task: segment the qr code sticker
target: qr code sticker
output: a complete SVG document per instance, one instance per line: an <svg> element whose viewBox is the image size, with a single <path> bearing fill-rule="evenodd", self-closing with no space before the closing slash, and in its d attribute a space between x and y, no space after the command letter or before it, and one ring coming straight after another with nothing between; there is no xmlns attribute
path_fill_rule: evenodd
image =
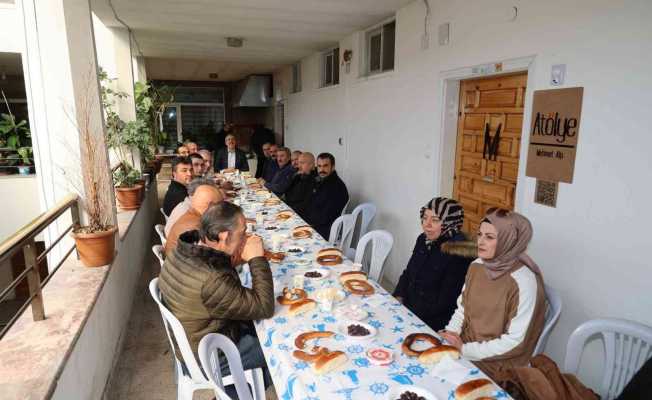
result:
<svg viewBox="0 0 652 400"><path fill-rule="evenodd" d="M545 205L551 207L556 207L557 196L558 188L558 182L551 182L547 181L537 180L536 182L535 197L535 203Z"/></svg>

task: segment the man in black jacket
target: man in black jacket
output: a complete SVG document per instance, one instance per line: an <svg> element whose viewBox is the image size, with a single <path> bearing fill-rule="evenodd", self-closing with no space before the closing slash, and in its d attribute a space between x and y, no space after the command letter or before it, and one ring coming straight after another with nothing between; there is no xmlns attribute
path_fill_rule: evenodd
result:
<svg viewBox="0 0 652 400"><path fill-rule="evenodd" d="M315 179L317 175L315 169L315 162L314 155L309 152L304 152L299 156L298 165L298 173L294 175L293 179L284 196L284 201L299 215L305 219L305 215L312 191L315 185Z"/></svg>
<svg viewBox="0 0 652 400"><path fill-rule="evenodd" d="M246 155L243 151L237 148L237 141L234 135L230 134L227 135L225 140L226 148L223 148L217 151L215 158L214 167L216 172L227 169L228 170L237 169L241 171L249 171L249 168Z"/></svg>
<svg viewBox="0 0 652 400"><path fill-rule="evenodd" d="M183 202L188 195L187 188L187 184L192 180L192 162L189 157L177 157L172 160L172 180L165 195L163 203L163 210L168 217L174 208L180 203Z"/></svg>
<svg viewBox="0 0 652 400"><path fill-rule="evenodd" d="M272 180L276 174L279 169L279 167L276 159L277 155L278 146L275 144L270 144L269 149L269 158L265 162L263 169L261 178L268 182Z"/></svg>
<svg viewBox="0 0 652 400"><path fill-rule="evenodd" d="M349 199L348 191L344 182L340 179L335 170L335 160L333 155L329 153L320 153L317 159L317 169L318 175L315 186L312 192L306 212L306 220L323 238L328 239L330 228L335 219L341 215L343 209Z"/></svg>
<svg viewBox="0 0 652 400"><path fill-rule="evenodd" d="M266 164L271 160L271 155L270 148L272 144L271 142L267 142L262 145L262 155L260 156L257 155L257 165L256 169L255 178L263 178L263 173L265 169Z"/></svg>

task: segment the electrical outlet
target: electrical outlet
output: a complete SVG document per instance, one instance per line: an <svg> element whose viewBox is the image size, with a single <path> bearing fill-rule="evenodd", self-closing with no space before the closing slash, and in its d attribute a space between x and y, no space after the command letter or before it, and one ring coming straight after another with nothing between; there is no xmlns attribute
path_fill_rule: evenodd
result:
<svg viewBox="0 0 652 400"><path fill-rule="evenodd" d="M565 78L566 69L566 65L564 64L556 64L558 65L553 65L551 69L551 77L550 84L553 86L558 86L563 85Z"/></svg>

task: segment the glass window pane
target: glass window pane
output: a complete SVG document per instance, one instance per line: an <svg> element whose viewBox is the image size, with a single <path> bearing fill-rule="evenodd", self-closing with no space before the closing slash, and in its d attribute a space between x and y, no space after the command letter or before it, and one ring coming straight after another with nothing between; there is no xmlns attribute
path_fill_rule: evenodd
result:
<svg viewBox="0 0 652 400"><path fill-rule="evenodd" d="M339 84L339 48L336 48L333 52L333 84Z"/></svg>
<svg viewBox="0 0 652 400"><path fill-rule="evenodd" d="M174 98L176 103L224 103L224 98L223 89L218 87L192 87L189 86L185 87L178 87L175 91Z"/></svg>
<svg viewBox="0 0 652 400"><path fill-rule="evenodd" d="M330 53L325 56L324 75L324 86L332 84L333 80L333 76L332 59L333 58L332 53Z"/></svg>
<svg viewBox="0 0 652 400"><path fill-rule="evenodd" d="M394 68L395 42L395 20L383 26L383 35L382 70L384 71L393 70Z"/></svg>
<svg viewBox="0 0 652 400"><path fill-rule="evenodd" d="M216 136L224 121L224 106L181 106L182 133L184 140L191 140L196 142L200 147L209 148L215 144Z"/></svg>
<svg viewBox="0 0 652 400"><path fill-rule="evenodd" d="M165 132L167 139L166 144L167 142L168 147L176 148L177 140L177 107L167 107L164 112L162 116L162 122L163 128L162 132Z"/></svg>
<svg viewBox="0 0 652 400"><path fill-rule="evenodd" d="M377 33L370 37L369 46L369 71L371 72L376 71L380 71L381 65L381 34Z"/></svg>

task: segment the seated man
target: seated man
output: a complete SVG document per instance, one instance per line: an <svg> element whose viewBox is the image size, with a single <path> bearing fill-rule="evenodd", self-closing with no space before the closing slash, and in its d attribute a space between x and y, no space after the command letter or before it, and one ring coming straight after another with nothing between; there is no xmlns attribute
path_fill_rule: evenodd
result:
<svg viewBox="0 0 652 400"><path fill-rule="evenodd" d="M216 187L220 192L223 195L217 184L211 179L201 178L195 178L187 185L188 197L185 198L183 202L179 203L173 210L169 216L166 222L164 231L167 238L172 227L180 217L186 213L190 209L191 205L191 199L198 187L205 185Z"/></svg>
<svg viewBox="0 0 652 400"><path fill-rule="evenodd" d="M169 232L166 236L165 252L168 256L172 249L176 248L179 236L186 231L199 229L201 216L210 206L223 201L223 197L219 189L213 185L201 185L195 191L191 199L190 207L187 212L180 217L174 224Z"/></svg>
<svg viewBox="0 0 652 400"><path fill-rule="evenodd" d="M206 149L203 149L198 152L202 157L204 161L204 165L203 174L205 176L213 173L212 168L212 155L210 151Z"/></svg>
<svg viewBox="0 0 652 400"><path fill-rule="evenodd" d="M251 321L273 317L274 309L274 293L272 276L269 264L265 257L261 238L255 235L247 237L245 219L242 208L227 202L222 202L206 210L201 219L200 230L186 232L180 236L177 247L167 257L159 278L159 286L163 300L168 308L180 320L196 357L200 339L208 333L217 332L227 336L238 346L244 370L261 367L267 372L264 357ZM238 255L250 265L252 284L251 289L243 287L231 259ZM221 369L223 374L228 374L228 364L224 362ZM269 373L265 382L269 383Z"/></svg>
<svg viewBox="0 0 652 400"><path fill-rule="evenodd" d="M262 175L261 177L266 181L271 181L279 168L276 160L278 147L276 144L270 144L269 149L269 153L270 157L265 163Z"/></svg>
<svg viewBox="0 0 652 400"><path fill-rule="evenodd" d="M257 165L256 169L255 178L260 178L263 176L263 172L266 164L268 163L271 158L270 148L271 144L270 142L265 142L262 146L263 157L257 157Z"/></svg>
<svg viewBox="0 0 652 400"><path fill-rule="evenodd" d="M296 171L290 162L290 150L285 147L280 147L277 152L277 161L279 168L271 181L267 182L263 179L259 181L265 187L280 196L287 190Z"/></svg>
<svg viewBox="0 0 652 400"><path fill-rule="evenodd" d="M165 214L169 216L174 208L186 198L188 194L186 185L191 181L192 175L192 163L190 159L186 157L177 157L172 160L172 180L165 195L163 203L163 210Z"/></svg>
<svg viewBox="0 0 652 400"><path fill-rule="evenodd" d="M237 169L241 171L249 171L249 168L245 152L237 148L237 142L236 137L232 134L228 134L225 140L226 148L219 149L216 153L214 167L216 172L224 170L233 170Z"/></svg>
<svg viewBox="0 0 652 400"><path fill-rule="evenodd" d="M305 214L306 220L323 238L328 239L330 228L335 219L340 216L344 207L349 199L348 191L344 182L340 179L335 170L335 160L333 155L329 153L320 153L317 159L317 168L318 176Z"/></svg>
<svg viewBox="0 0 652 400"><path fill-rule="evenodd" d="M199 178L203 176L204 170L204 160L202 156L198 153L191 153L189 157L190 157L192 165L192 174L193 178Z"/></svg>
<svg viewBox="0 0 652 400"><path fill-rule="evenodd" d="M292 152L291 159L291 163L294 169L295 168L297 171L299 168L299 157L301 156L302 152L298 150L296 150Z"/></svg>
<svg viewBox="0 0 652 400"><path fill-rule="evenodd" d="M299 158L298 163L299 167L298 172L294 176L289 186L284 195L284 202L300 215L303 219L305 214L311 194L315 185L315 179L317 175L314 168L315 164L314 154L307 152L303 152Z"/></svg>
<svg viewBox="0 0 652 400"><path fill-rule="evenodd" d="M187 147L189 155L193 154L198 152L198 146L196 143L189 141L185 143L186 148Z"/></svg>
<svg viewBox="0 0 652 400"><path fill-rule="evenodd" d="M189 152L188 148L184 145L180 146L179 146L177 150L177 153L179 157L187 157L189 156Z"/></svg>

